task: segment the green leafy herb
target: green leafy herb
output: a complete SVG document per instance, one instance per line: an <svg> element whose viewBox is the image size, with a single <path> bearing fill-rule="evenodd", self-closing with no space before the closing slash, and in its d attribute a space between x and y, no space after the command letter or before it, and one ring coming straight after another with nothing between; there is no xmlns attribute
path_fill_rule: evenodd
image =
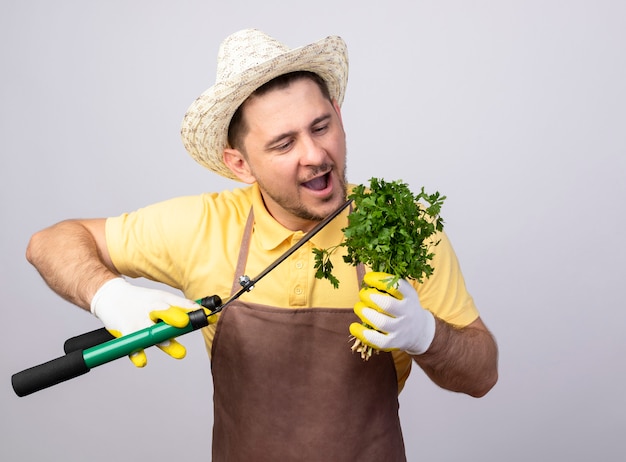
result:
<svg viewBox="0 0 626 462"><path fill-rule="evenodd" d="M328 279L333 286L338 289L339 281L332 273L333 267L331 257L338 247L346 247L347 253L342 260L354 266L363 263L374 271L392 274L388 287L395 285L399 279L413 279L421 282L434 272L429 262L434 255L431 249L440 242L430 239L436 232L443 230L443 220L439 214L445 198L438 193L426 194L423 187L418 194L414 194L406 183L399 180L390 182L371 177L369 189L362 185L356 186L348 197L354 200L354 210L348 215L348 226L343 229L345 239L338 245L328 249L314 249L316 275L317 279Z"/></svg>
<svg viewBox="0 0 626 462"><path fill-rule="evenodd" d="M316 278L328 280L337 289L340 281L332 274L333 267L331 256L340 247L346 247L346 253L343 257L344 261L354 266L362 263L370 267L373 271L388 273L392 275L386 287L392 287L401 279L413 279L420 282L432 275L434 270L430 264L433 255L432 248L440 242L432 240L432 236L443 229L443 220L440 215L442 205L446 197L438 193L426 194L423 187L418 194L413 194L408 185L400 181L386 182L381 179L371 178L369 189L362 185L356 186L348 197L354 200L354 210L348 215L348 226L343 229L344 239L340 244L329 249L314 249ZM368 360L374 352L374 348L361 343L359 339L354 339L351 351L358 352L364 360Z"/></svg>

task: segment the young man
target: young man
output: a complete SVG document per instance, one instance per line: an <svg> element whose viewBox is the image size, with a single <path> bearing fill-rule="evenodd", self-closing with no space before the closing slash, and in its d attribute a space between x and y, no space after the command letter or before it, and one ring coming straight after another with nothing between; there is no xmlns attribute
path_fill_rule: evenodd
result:
<svg viewBox="0 0 626 462"><path fill-rule="evenodd" d="M68 300L96 315L114 335L125 335L161 319L172 324L183 308L199 308L192 301L213 293L227 296L239 290L238 278L245 274L257 275L346 200L346 144L340 109L347 81L347 52L343 40L333 36L293 51L258 30L245 30L229 36L219 48L217 82L194 102L183 119L182 136L186 148L197 161L214 172L250 185L221 193L172 199L119 217L64 221L34 235L26 254L52 289ZM398 418L398 396L414 360L434 382L446 389L482 397L497 381L497 348L465 287L455 255L444 233L432 263L435 275L420 284L402 280L389 295L361 287L362 280L376 288L384 275L345 265L337 254L334 268L341 283L337 290L314 276L312 248L328 248L341 243L349 211L345 211L247 293L221 312L203 332L211 359L214 384L213 460L405 460L403 440ZM359 339L384 351L365 362L351 352L347 341L351 324L361 325L356 314L377 329L360 329ZM187 298L130 284L120 276L150 278L181 290ZM158 347L174 357L182 358L186 350L173 339ZM130 357L139 368L147 363L144 351Z"/></svg>

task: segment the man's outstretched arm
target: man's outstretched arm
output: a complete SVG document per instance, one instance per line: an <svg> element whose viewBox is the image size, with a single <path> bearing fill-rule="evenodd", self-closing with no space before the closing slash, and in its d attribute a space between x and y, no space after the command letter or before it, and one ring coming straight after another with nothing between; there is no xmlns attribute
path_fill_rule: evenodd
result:
<svg viewBox="0 0 626 462"><path fill-rule="evenodd" d="M465 328L457 328L439 319L435 319L436 329L432 343L425 353L413 356L414 360L436 384L448 390L465 393L475 397L482 397L496 384L498 377L497 365L498 361L498 350L495 340L481 319L479 318Z"/></svg>
<svg viewBox="0 0 626 462"><path fill-rule="evenodd" d="M88 220L66 220L35 233L31 238L26 251L26 258L34 266L51 289L65 299L86 310L90 310L90 302L98 289L107 281L119 276L112 263L106 246L105 235L105 225L106 219L92 219Z"/></svg>

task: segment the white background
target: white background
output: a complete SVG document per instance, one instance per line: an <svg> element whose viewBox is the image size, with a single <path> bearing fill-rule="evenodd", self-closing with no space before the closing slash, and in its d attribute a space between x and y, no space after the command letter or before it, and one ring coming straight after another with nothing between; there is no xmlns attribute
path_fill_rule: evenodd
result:
<svg viewBox="0 0 626 462"><path fill-rule="evenodd" d="M448 195L443 214L470 290L500 346L500 381L487 397L477 400L438 389L416 368L401 396L401 413L409 460L448 461L621 461L626 428L625 403L626 308L623 299L625 245L623 239L626 160L626 3L616 0L353 1L319 0L314 2L244 1L3 1L0 7L0 193L0 285L1 315L0 459L4 461L128 461L209 460L212 422L210 369L199 332L181 339L190 352L184 361L175 361L151 349L148 368L137 370L125 359L104 365L79 378L20 399L9 385L11 374L61 355L64 339L101 326L97 320L52 294L23 256L31 233L66 218L116 215L169 197L237 187L194 163L180 143L179 126L187 106L214 81L216 53L222 38L239 29L256 26L294 48L332 34L344 37L350 50L351 73L343 112L349 143L349 180L359 184L372 176L402 180Z"/></svg>

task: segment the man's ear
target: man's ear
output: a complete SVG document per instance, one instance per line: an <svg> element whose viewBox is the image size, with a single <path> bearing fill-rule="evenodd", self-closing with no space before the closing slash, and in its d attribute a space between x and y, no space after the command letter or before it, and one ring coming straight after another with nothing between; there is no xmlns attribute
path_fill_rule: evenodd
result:
<svg viewBox="0 0 626 462"><path fill-rule="evenodd" d="M244 183L251 184L255 182L256 180L252 173L245 156L238 149L226 148L223 153L223 160L226 165L234 174L238 178Z"/></svg>

